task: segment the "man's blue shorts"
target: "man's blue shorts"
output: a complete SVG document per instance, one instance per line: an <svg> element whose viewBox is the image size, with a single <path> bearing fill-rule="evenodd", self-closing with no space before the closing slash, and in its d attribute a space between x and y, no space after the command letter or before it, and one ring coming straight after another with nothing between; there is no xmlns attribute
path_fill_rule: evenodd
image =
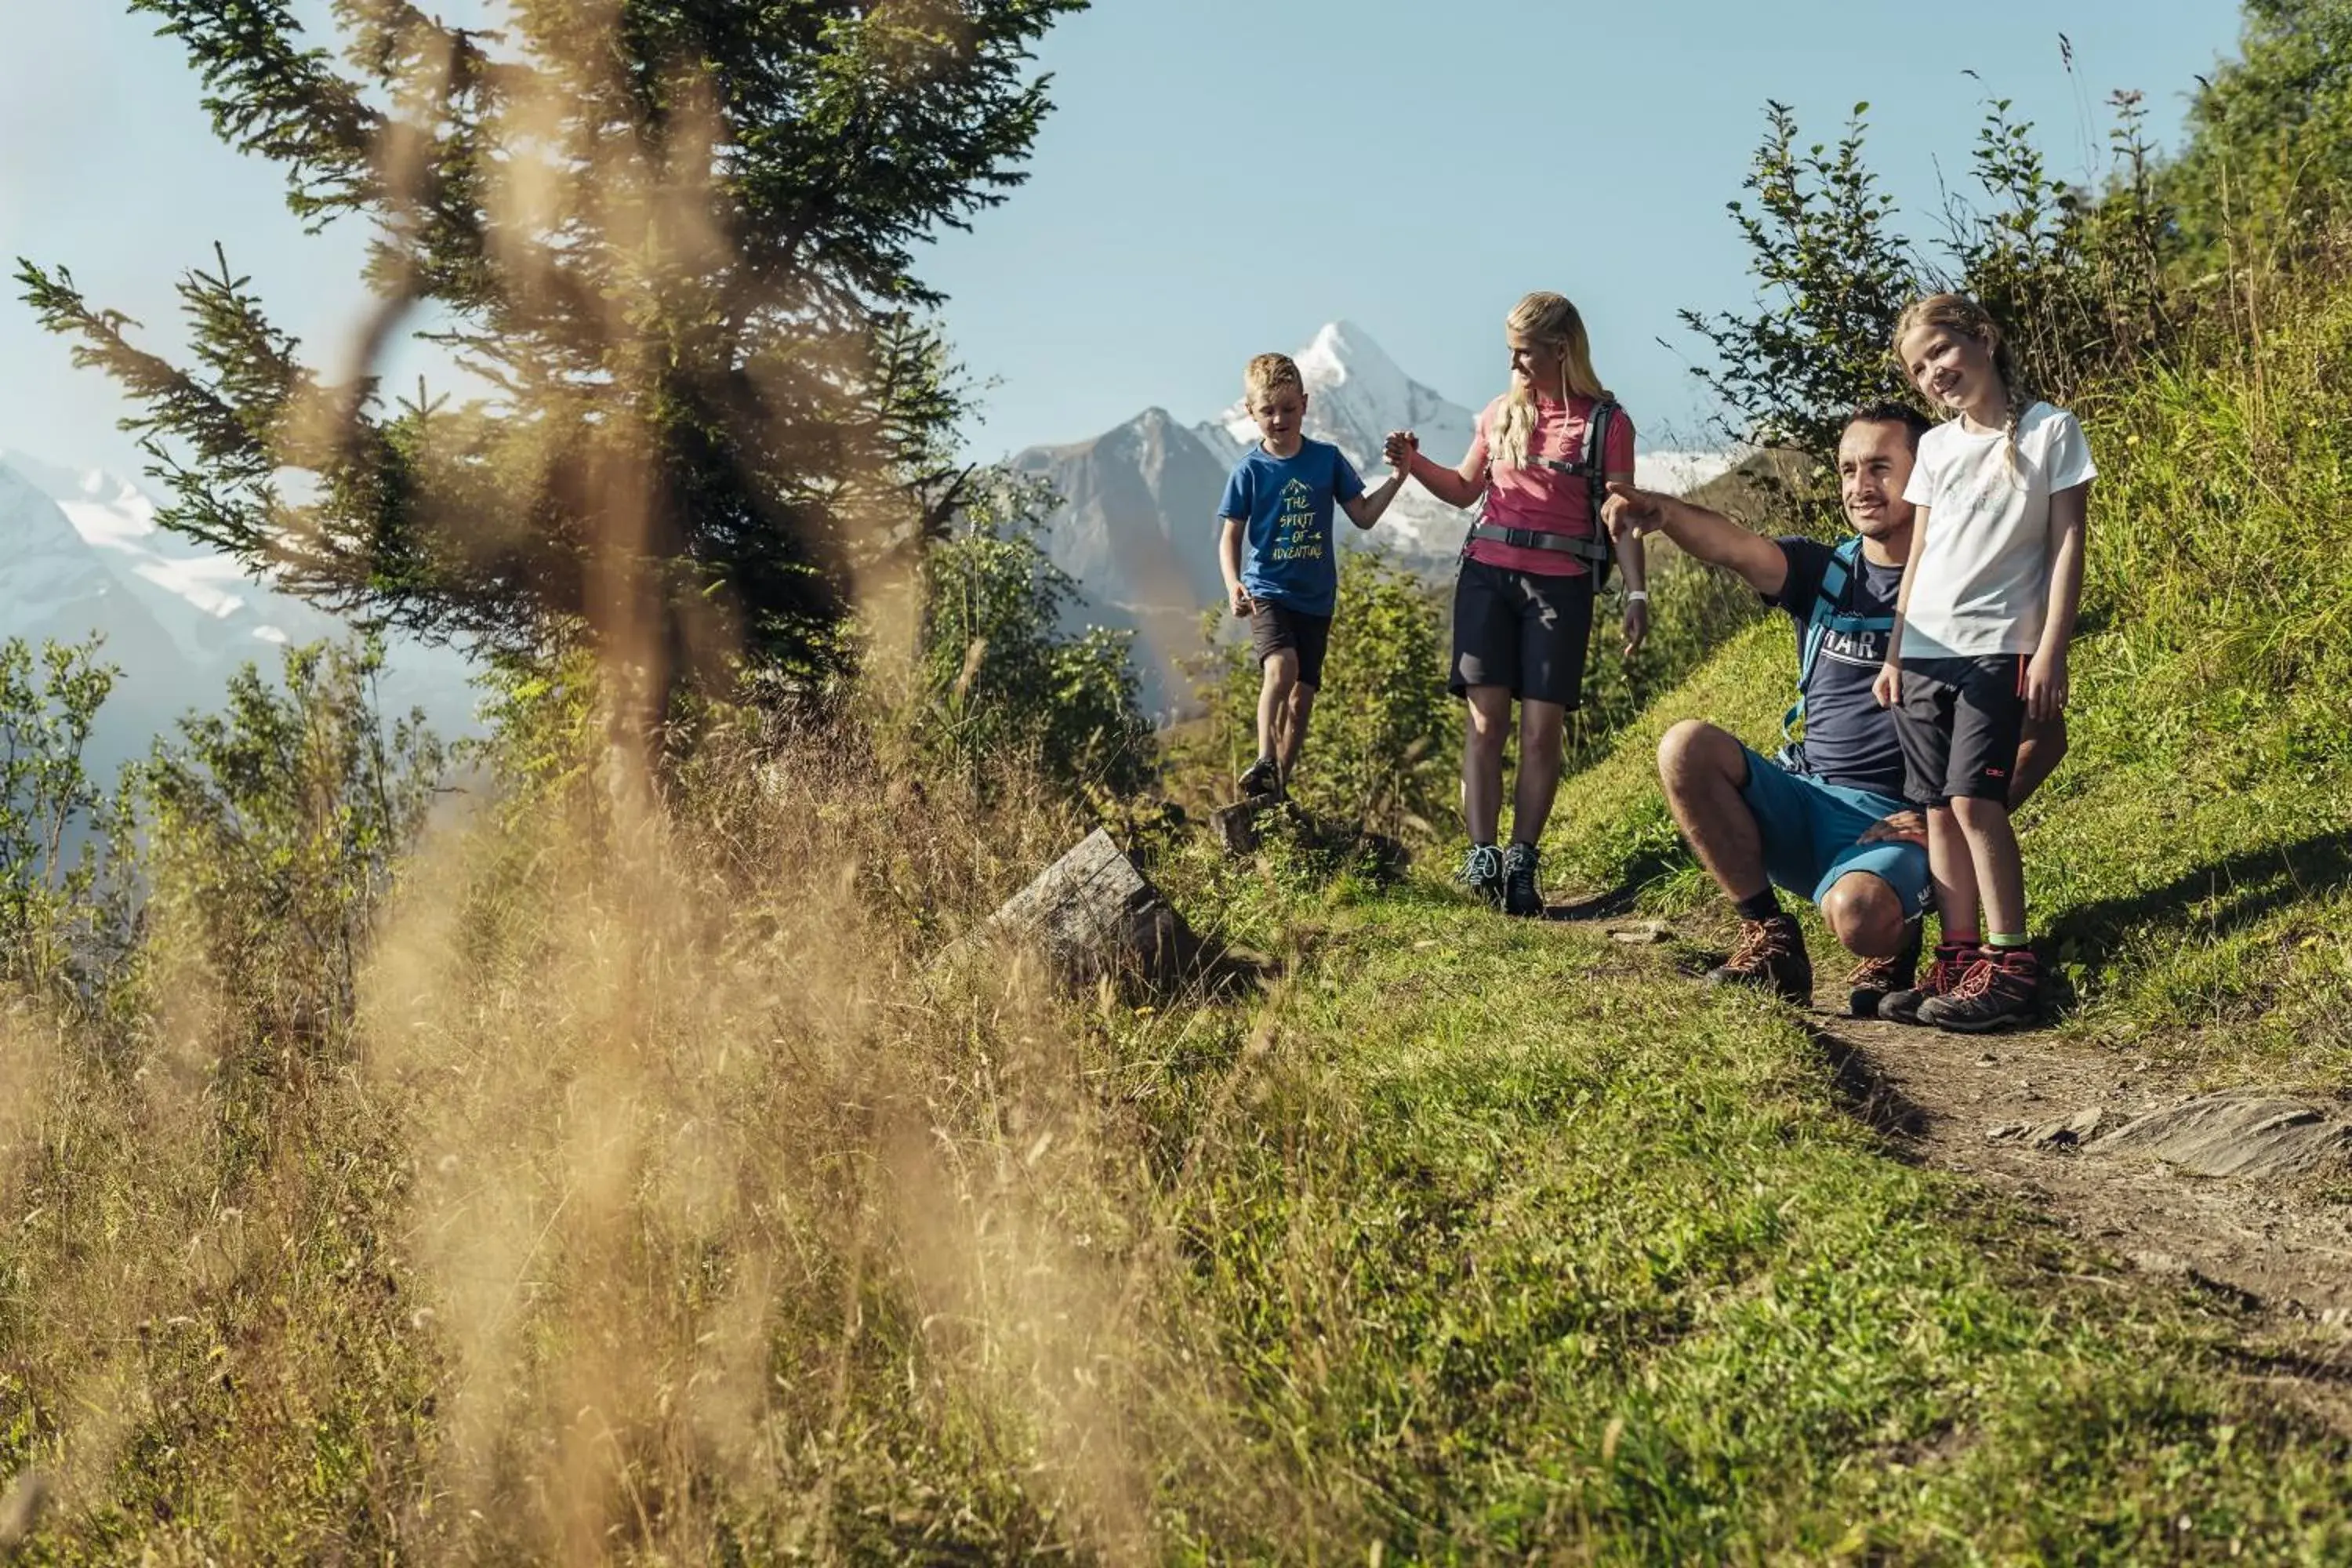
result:
<svg viewBox="0 0 2352 1568"><path fill-rule="evenodd" d="M1930 880L1927 853L1919 845L1893 841L1860 844L1861 835L1875 822L1908 808L1903 801L1791 773L1745 746L1748 779L1741 793L1758 822L1768 875L1774 884L1819 904L1841 878L1856 871L1876 875L1897 894L1906 919L1917 916L1927 899Z"/></svg>

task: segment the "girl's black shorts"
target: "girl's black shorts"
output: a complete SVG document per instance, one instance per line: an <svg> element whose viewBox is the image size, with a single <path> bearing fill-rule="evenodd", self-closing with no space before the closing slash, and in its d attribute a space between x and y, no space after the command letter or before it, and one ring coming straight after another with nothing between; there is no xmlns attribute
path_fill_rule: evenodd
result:
<svg viewBox="0 0 2352 1568"><path fill-rule="evenodd" d="M1959 797L2004 801L2010 796L2026 710L2026 655L2006 655L1958 658L1905 658L1900 663L1900 699L1895 716L1898 741L1905 759L1906 795L1915 803L1934 806Z"/></svg>

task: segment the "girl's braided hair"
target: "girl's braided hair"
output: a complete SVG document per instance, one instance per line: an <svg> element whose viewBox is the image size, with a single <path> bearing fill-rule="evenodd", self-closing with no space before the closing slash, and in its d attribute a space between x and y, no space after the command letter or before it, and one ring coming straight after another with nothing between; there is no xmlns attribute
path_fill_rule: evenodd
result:
<svg viewBox="0 0 2352 1568"><path fill-rule="evenodd" d="M1939 328L1964 335L1985 344L1990 353L1995 374L2000 379L2006 402L2004 431L2009 472L2012 479L2021 479L2019 437L2022 416L2034 401L2016 363L2009 340L1990 313L1972 299L1955 292L1944 292L1917 299L1900 314L1893 336L1893 352L1898 365L1908 379L1901 345L1916 331L1923 328Z"/></svg>
<svg viewBox="0 0 2352 1568"><path fill-rule="evenodd" d="M1563 402L1575 395L1599 401L1613 401L1592 368L1588 333L1577 308L1562 295L1538 290L1526 295L1507 317L1506 330L1558 350L1562 355L1562 384L1558 390ZM1504 467L1525 467L1537 416L1533 395L1515 382L1489 438L1490 461Z"/></svg>

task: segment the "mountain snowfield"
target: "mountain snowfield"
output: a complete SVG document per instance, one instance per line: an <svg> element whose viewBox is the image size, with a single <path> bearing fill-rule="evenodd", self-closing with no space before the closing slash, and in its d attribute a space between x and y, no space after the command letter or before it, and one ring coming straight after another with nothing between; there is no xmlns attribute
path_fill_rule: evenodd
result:
<svg viewBox="0 0 2352 1568"><path fill-rule="evenodd" d="M1090 441L1026 449L1010 460L1014 471L1049 480L1064 501L1042 531L1048 554L1079 584L1087 600L1076 616L1135 628L1147 693L1155 707L1169 708L1182 687L1180 665L1200 651L1200 612L1223 600L1213 517L1227 473L1259 434L1239 400L1214 417L1189 427L1156 406ZM1414 429L1425 453L1445 463L1467 454L1477 414L1410 377L1359 325L1335 321L1294 355L1308 395L1307 434L1338 446L1372 485L1386 476L1382 445L1390 430ZM1378 527L1367 533L1341 524L1342 545L1382 551L1401 564L1435 579L1451 574L1469 518L1413 485L1401 495ZM1680 494L1731 468L1736 453L1657 451L1637 454L1636 479L1645 486Z"/></svg>
<svg viewBox="0 0 2352 1568"><path fill-rule="evenodd" d="M79 641L97 633L106 639L101 658L122 672L91 746L93 761L109 766L143 752L149 740L187 711L218 708L230 676L247 661L274 672L283 647L351 636L347 624L249 575L236 561L160 527L153 500L131 482L102 471L77 472L12 450L0 452L0 637ZM382 695L388 712L420 708L445 739L477 731L471 665L460 652L401 637L390 640Z"/></svg>

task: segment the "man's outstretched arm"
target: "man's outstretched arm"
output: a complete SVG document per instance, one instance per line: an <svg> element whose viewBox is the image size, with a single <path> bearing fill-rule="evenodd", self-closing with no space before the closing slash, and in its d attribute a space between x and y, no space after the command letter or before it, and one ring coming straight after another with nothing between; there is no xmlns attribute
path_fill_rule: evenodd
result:
<svg viewBox="0 0 2352 1568"><path fill-rule="evenodd" d="M1764 598L1776 598L1787 583L1788 559L1776 542L1743 527L1717 511L1612 479L1602 515L1613 539L1638 538L1650 532L1662 533L1692 557L1734 572Z"/></svg>

